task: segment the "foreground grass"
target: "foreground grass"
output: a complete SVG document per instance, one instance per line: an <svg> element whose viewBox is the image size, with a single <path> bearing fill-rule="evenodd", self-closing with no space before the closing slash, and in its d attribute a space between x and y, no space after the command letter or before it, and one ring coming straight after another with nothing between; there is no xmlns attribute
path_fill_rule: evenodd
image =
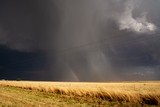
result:
<svg viewBox="0 0 160 107"><path fill-rule="evenodd" d="M118 83L85 83L57 82L39 82L19 81L20 82L14 81L0 81L0 96L3 100L0 100L1 105L17 104L24 105L35 106L39 105L46 106L95 106L130 106L152 106L152 105L156 106L160 106L160 82L132 82L126 83L128 82ZM20 98L15 98L14 100L14 96L17 96L17 92L19 94ZM9 104L4 101L8 98L8 99ZM13 103L16 102L18 103Z"/></svg>
<svg viewBox="0 0 160 107"><path fill-rule="evenodd" d="M8 86L0 86L0 107L98 107L110 107L112 106L117 107L121 106L130 107L131 104L129 103L125 103L111 102L100 100L101 99L89 100L89 101L85 99L76 97L78 98L76 98L71 96L70 97L65 95L54 94L49 92L43 92L36 90L31 90L14 87ZM132 104L132 106L142 106L137 104L136 104Z"/></svg>
<svg viewBox="0 0 160 107"><path fill-rule="evenodd" d="M1 86L0 89L0 106L9 107L7 106L16 107L33 107L31 106L35 107L36 105L36 107L40 106L45 107L50 107L48 106L52 107L53 106L55 107L70 106L68 107L73 106L71 107L85 105L87 106L88 105L89 107L89 104L81 103L83 104L76 102L78 101L72 100L67 100L61 96L50 94L52 93L46 93L38 91L35 91L23 89L12 87Z"/></svg>

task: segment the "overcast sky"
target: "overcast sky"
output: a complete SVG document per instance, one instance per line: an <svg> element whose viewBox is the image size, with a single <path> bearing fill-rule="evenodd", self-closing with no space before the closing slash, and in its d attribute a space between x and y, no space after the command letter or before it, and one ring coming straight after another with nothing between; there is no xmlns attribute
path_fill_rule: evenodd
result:
<svg viewBox="0 0 160 107"><path fill-rule="evenodd" d="M160 27L160 0L86 0L1 0L0 3L0 79L15 79L20 78L24 80L44 80L67 81L107 81L130 80L159 80L160 78Z"/></svg>

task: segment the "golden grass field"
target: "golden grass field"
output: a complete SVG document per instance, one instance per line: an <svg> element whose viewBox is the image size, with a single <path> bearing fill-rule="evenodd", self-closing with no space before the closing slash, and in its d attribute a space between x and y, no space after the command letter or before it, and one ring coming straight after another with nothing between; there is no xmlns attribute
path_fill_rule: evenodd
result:
<svg viewBox="0 0 160 107"><path fill-rule="evenodd" d="M31 81L0 81L0 86L8 86L21 88L23 89L36 90L44 92L54 93L59 95L63 95L70 96L77 98L82 98L88 101L96 99L100 99L100 101L119 102L119 103L123 102L127 102L135 104L148 105L153 105L160 106L160 83L159 81L137 82L117 82L99 83L79 82L44 82L40 81L35 82Z"/></svg>

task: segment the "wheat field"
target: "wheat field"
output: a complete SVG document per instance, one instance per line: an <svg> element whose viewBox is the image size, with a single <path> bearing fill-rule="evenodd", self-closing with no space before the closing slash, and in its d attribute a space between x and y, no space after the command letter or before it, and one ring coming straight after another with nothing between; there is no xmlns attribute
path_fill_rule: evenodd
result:
<svg viewBox="0 0 160 107"><path fill-rule="evenodd" d="M126 102L134 103L152 105L160 105L160 82L158 81L153 81L155 82L150 81L146 82L115 82L101 83L81 82L45 82L39 81L35 82L31 81L0 81L0 86L8 86L15 87L32 90L36 90L46 92L54 93L56 94L70 96L79 98L83 98L87 100L93 99L92 100L96 99L100 99L106 101Z"/></svg>

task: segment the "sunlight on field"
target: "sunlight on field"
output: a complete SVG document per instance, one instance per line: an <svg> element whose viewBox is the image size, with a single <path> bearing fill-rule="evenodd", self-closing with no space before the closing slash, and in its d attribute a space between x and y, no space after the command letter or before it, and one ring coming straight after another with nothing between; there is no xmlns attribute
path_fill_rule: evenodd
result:
<svg viewBox="0 0 160 107"><path fill-rule="evenodd" d="M39 82L21 81L0 81L0 85L7 86L11 86L28 89L33 90L37 90L46 92L50 92L58 94L68 95L69 96L82 97L88 99L100 99L110 101L127 102L145 104L156 105L160 105L160 82L157 81L153 82L131 82L103 83L99 83L75 82Z"/></svg>

